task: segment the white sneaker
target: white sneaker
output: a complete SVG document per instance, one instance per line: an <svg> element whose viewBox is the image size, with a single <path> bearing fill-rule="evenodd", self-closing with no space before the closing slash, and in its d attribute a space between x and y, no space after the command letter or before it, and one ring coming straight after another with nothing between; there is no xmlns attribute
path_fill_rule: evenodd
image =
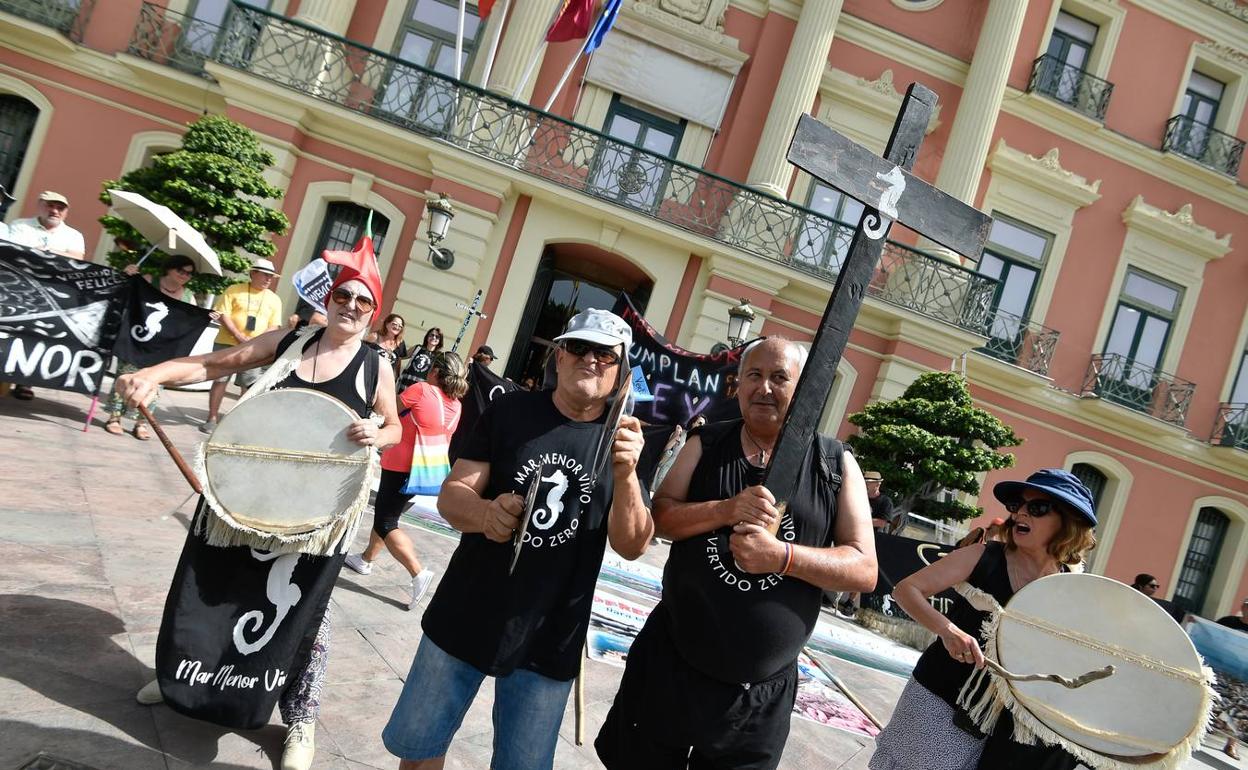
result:
<svg viewBox="0 0 1248 770"><path fill-rule="evenodd" d="M157 680L153 680L139 690L136 696L136 701L142 705L155 705L163 702L163 695L161 691Z"/></svg>
<svg viewBox="0 0 1248 770"><path fill-rule="evenodd" d="M281 766L281 770L310 770L315 751L314 733L315 729L315 722L296 722L289 726L284 743Z"/></svg>
<svg viewBox="0 0 1248 770"><path fill-rule="evenodd" d="M433 581L435 574L433 570L426 568L412 578L412 597L408 606L408 610L414 610L428 590Z"/></svg>
<svg viewBox="0 0 1248 770"><path fill-rule="evenodd" d="M345 558L345 566L362 575L370 575L372 568L372 563L364 559L362 555L350 554Z"/></svg>

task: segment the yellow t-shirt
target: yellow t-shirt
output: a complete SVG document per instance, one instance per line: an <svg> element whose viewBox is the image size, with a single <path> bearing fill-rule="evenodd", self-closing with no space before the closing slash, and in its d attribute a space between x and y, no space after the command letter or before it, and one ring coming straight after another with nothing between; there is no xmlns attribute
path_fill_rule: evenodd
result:
<svg viewBox="0 0 1248 770"><path fill-rule="evenodd" d="M239 330L249 333L253 337L282 325L283 321L280 298L269 289L253 290L247 282L230 286L218 297L214 305L214 310L229 318ZM219 344L236 345L240 342L223 324L215 340ZM255 316L254 330L247 332L247 321L249 316Z"/></svg>

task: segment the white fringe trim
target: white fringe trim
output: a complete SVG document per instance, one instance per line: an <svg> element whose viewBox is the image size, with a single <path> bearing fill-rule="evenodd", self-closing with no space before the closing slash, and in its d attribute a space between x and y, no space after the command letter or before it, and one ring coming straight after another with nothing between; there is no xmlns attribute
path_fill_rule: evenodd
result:
<svg viewBox="0 0 1248 770"><path fill-rule="evenodd" d="M1181 770L1209 728L1217 694L1212 690L1213 672L1202 662L1201 668L1204 685L1199 724L1204 729L1196 729L1186 739L1166 753L1139 757L1122 757L1105 755L1074 743L1049 728L1016 700L1008 681L991 673L986 667L975 672L962 687L956 702L985 734L990 734L996 725L1004 708L1010 711L1014 721L1013 740L1026 745L1043 744L1060 747L1093 770ZM996 654L996 637L999 630L1003 609L991 595L966 583L961 583L953 587L977 609L990 612L982 627L984 656L999 664ZM983 691L978 698L973 698L982 685Z"/></svg>
<svg viewBox="0 0 1248 770"><path fill-rule="evenodd" d="M198 521L194 533L203 537L208 545L219 547L244 546L273 553L299 553L317 556L325 556L347 552L354 539L363 511L367 508L376 468L376 450L370 447L365 481L358 496L345 511L328 524L304 532L289 534L277 534L261 531L238 522L220 503L213 492L206 475L206 440L195 447L194 472L200 481L208 511ZM266 392L296 369L305 348L316 328L303 329L286 351L271 364L263 375L239 400L239 404L261 393Z"/></svg>

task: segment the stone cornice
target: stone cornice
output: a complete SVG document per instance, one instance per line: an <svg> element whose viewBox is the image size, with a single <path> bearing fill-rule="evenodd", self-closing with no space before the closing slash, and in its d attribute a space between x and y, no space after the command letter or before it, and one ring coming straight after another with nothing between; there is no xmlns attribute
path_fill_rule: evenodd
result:
<svg viewBox="0 0 1248 770"><path fill-rule="evenodd" d="M1173 246L1185 255L1192 255L1208 261L1221 258L1231 249L1231 237L1229 233L1219 237L1213 229L1198 224L1193 217L1192 204L1188 203L1172 213L1146 203L1138 193L1121 215L1128 228L1144 233Z"/></svg>
<svg viewBox="0 0 1248 770"><path fill-rule="evenodd" d="M730 5L755 16L761 18L772 12L796 20L800 14L801 4L798 0L731 0Z"/></svg>
<svg viewBox="0 0 1248 770"><path fill-rule="evenodd" d="M721 30L697 24L662 9L653 1L639 2L624 7L617 25L622 30L642 39L691 59L735 75L749 58L748 54L740 50L738 40L724 34Z"/></svg>
<svg viewBox="0 0 1248 770"><path fill-rule="evenodd" d="M1174 24L1187 28L1211 40L1219 42L1240 50L1248 50L1248 24L1216 6L1234 4L1229 0L1201 0L1197 3L1190 0L1130 0L1134 6L1147 10Z"/></svg>
<svg viewBox="0 0 1248 770"><path fill-rule="evenodd" d="M836 37L863 48L877 55L912 67L924 73L958 86L964 85L970 64L916 41L905 37L878 25L847 13L842 13L837 25Z"/></svg>
<svg viewBox="0 0 1248 770"><path fill-rule="evenodd" d="M885 69L878 78L859 77L830 66L823 73L820 85L820 92L853 108L885 118L886 122L891 123L900 109L904 96L895 86L893 69ZM940 126L941 105L937 105L925 133L930 134Z"/></svg>
<svg viewBox="0 0 1248 770"><path fill-rule="evenodd" d="M1077 207L1087 206L1099 199L1100 179L1090 183L1084 177L1061 167L1058 147L1052 148L1041 157L1033 156L1008 146L1002 137L986 163L993 173L1011 177L1024 184L1038 189L1053 197L1063 200Z"/></svg>

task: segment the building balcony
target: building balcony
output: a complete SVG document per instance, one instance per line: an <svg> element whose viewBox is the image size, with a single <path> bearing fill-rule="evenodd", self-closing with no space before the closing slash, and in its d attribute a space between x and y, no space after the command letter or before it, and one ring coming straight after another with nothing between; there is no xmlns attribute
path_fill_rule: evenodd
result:
<svg viewBox="0 0 1248 770"><path fill-rule="evenodd" d="M1112 83L1094 76L1079 68L1072 66L1053 56L1045 55L1035 60L1027 91L1038 93L1067 106L1086 116L1103 122L1114 87Z"/></svg>
<svg viewBox="0 0 1248 770"><path fill-rule="evenodd" d="M983 333L989 338L987 344L977 350L984 354L1046 377L1061 333L1056 330L999 309L990 314Z"/></svg>
<svg viewBox="0 0 1248 770"><path fill-rule="evenodd" d="M854 228L805 208L447 76L295 21L250 6L234 5L221 29L198 27L191 19L146 3L129 49L133 55L202 75L204 62L211 61L464 150L477 156L714 241L832 282L839 268L838 247L844 255ZM937 257L891 242L868 292L877 298L972 331L982 330L996 282Z"/></svg>
<svg viewBox="0 0 1248 770"><path fill-rule="evenodd" d="M1185 425L1188 410L1194 394L1195 384L1156 369L1135 363L1118 354L1093 355L1080 395L1097 397L1180 427Z"/></svg>
<svg viewBox="0 0 1248 770"><path fill-rule="evenodd" d="M1244 141L1214 129L1189 117L1180 115L1169 119L1161 148L1163 152L1169 152L1184 156L1212 169L1233 177L1237 177L1245 145Z"/></svg>
<svg viewBox="0 0 1248 770"><path fill-rule="evenodd" d="M1210 443L1216 446L1232 447L1248 452L1248 403L1222 403L1220 407L1215 421Z"/></svg>
<svg viewBox="0 0 1248 770"><path fill-rule="evenodd" d="M0 11L32 21L58 30L75 42L82 42L83 33L94 9L96 0L0 0Z"/></svg>

